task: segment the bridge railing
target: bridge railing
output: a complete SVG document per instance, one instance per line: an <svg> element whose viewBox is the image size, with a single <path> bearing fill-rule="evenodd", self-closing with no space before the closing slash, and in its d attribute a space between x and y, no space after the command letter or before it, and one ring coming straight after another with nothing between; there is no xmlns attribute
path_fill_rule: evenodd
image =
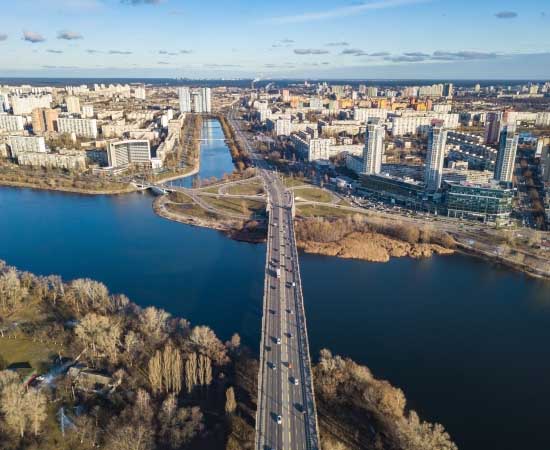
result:
<svg viewBox="0 0 550 450"><path fill-rule="evenodd" d="M258 373L258 387L256 419L255 449L259 450L264 450L262 445L263 437L263 422L264 405L263 407L264 395L263 387L264 381L264 376L266 369L266 365L264 360L265 340L265 333L268 319L269 279L267 276L269 266L272 231L271 223L268 224L268 232L266 254L264 282L264 291L263 302L261 335L260 348L260 359ZM269 193L268 192L267 204L269 210L270 200Z"/></svg>
<svg viewBox="0 0 550 450"><path fill-rule="evenodd" d="M302 284L294 225L291 217L290 223L291 231L290 235L294 263L295 276L297 280L295 291L295 300L299 312L298 316L300 333L298 337L300 342L300 347L302 355L302 360L305 361L305 366L299 369L303 372L302 376L305 381L302 385L303 396L305 405L307 405L307 411L306 415L308 420L306 430L308 441L307 445L309 449L314 450L320 449L319 433L316 404L314 390L311 360L309 348L309 342L303 297ZM291 201L294 202L293 196Z"/></svg>

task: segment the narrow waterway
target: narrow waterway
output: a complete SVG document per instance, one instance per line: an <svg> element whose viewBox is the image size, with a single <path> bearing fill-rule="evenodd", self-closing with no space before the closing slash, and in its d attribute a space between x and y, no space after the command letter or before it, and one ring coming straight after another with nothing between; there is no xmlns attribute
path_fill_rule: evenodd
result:
<svg viewBox="0 0 550 450"><path fill-rule="evenodd" d="M427 419L444 423L461 449L542 450L550 449L550 437L542 431L550 416L545 406L550 403L550 361L547 343L550 339L550 285L466 256L438 257L426 260L395 259L385 265L308 255L300 256L311 348L315 356L323 346L369 366L377 377L385 378L403 389L411 406ZM152 212L151 195L137 193L121 196L90 196L0 187L0 258L13 265L40 274L60 273L64 278L90 277L104 282L112 292L123 293L140 305L156 305L198 324L209 324L224 341L238 331L246 344L257 350L260 326L265 246L236 242L215 231L187 226L160 218ZM224 141L203 142L200 178L217 177L233 169ZM213 136L221 136L218 123L204 123Z"/></svg>

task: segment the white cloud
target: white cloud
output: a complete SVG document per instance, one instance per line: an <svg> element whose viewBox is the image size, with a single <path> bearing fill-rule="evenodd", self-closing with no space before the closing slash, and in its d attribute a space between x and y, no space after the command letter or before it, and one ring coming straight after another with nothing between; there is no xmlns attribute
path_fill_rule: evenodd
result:
<svg viewBox="0 0 550 450"><path fill-rule="evenodd" d="M276 24L282 24L301 23L326 20L354 15L373 10L377 10L427 2L432 0L378 0L373 2L367 3L356 4L349 6L311 13L307 13L269 18L261 21Z"/></svg>

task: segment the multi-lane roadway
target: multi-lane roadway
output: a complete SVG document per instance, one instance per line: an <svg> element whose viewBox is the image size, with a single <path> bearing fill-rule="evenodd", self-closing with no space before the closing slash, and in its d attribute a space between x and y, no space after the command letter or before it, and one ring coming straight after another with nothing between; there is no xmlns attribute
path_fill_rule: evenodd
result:
<svg viewBox="0 0 550 450"><path fill-rule="evenodd" d="M246 146L263 180L268 196L269 216L262 327L258 384L258 404L256 422L256 450L316 450L320 448L312 379L310 358L298 258L293 223L293 198L276 173L270 170L262 159L256 155L231 112L230 120L242 144Z"/></svg>

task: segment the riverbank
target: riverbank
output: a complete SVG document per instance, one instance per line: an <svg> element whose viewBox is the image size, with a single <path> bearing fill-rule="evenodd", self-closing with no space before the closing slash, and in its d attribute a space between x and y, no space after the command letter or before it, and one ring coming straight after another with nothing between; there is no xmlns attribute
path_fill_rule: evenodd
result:
<svg viewBox="0 0 550 450"><path fill-rule="evenodd" d="M199 205L188 203L174 203L168 195L156 197L153 203L153 210L155 214L165 219L197 227L212 229L223 233L229 238L238 241L250 243L261 243L265 242L267 234L267 230L264 223L253 220L239 220L224 218L217 214L201 209Z"/></svg>
<svg viewBox="0 0 550 450"><path fill-rule="evenodd" d="M391 258L409 257L415 259L429 258L435 255L450 255L454 254L454 250L445 248L439 245L422 243L412 244L385 236L378 233L366 232L353 232L337 241L325 243L310 240L306 241L300 240L297 242L298 248L306 253L337 257L348 259L357 259L372 262L384 263L389 262Z"/></svg>
<svg viewBox="0 0 550 450"><path fill-rule="evenodd" d="M10 187L27 188L41 190L62 192L86 195L119 195L131 193L137 191L137 188L129 184L119 189L104 189L94 190L83 188L72 187L56 186L45 185L37 183L23 182L0 180L0 186Z"/></svg>

